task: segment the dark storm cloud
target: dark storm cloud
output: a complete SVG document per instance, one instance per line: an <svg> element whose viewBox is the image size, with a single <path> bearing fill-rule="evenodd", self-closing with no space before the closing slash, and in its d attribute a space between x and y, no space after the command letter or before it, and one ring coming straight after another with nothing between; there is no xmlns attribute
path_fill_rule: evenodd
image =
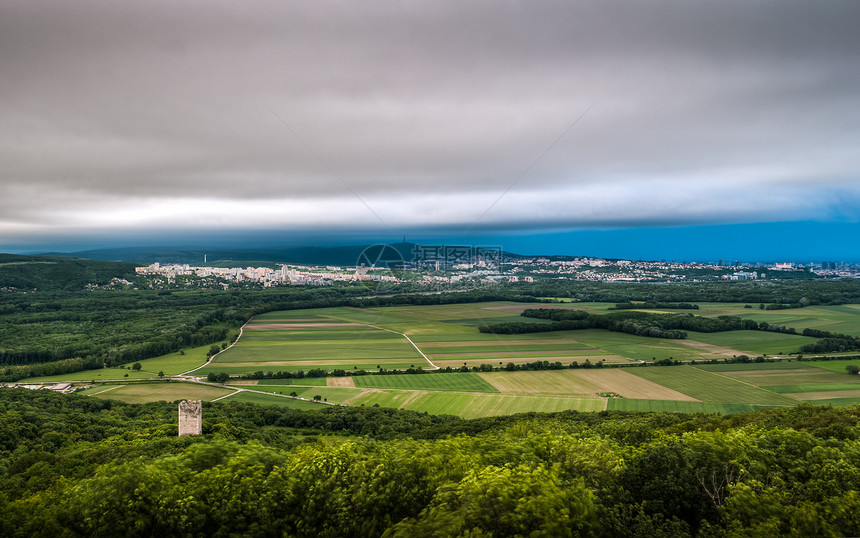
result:
<svg viewBox="0 0 860 538"><path fill-rule="evenodd" d="M851 219L860 193L856 173L860 164L860 40L854 26L860 15L857 2L288 2L6 2L0 8L0 235L14 238L91 229L389 226L515 226L647 224L781 220L786 214ZM491 204L588 108L588 113L496 205Z"/></svg>

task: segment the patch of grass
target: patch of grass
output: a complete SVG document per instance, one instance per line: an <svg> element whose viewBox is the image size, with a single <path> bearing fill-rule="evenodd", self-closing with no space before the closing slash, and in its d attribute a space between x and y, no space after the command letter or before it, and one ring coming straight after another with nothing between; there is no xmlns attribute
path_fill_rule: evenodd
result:
<svg viewBox="0 0 860 538"><path fill-rule="evenodd" d="M146 383L123 385L108 391L93 395L94 398L114 399L132 403L142 403L165 400L169 402L186 399L193 400L203 400L210 401L216 398L229 394L232 390L191 383L164 382L166 383Z"/></svg>
<svg viewBox="0 0 860 538"><path fill-rule="evenodd" d="M259 379L257 385L284 385L291 386L289 385L308 386L326 386L326 378L311 378L305 377L307 378L293 379L295 378L285 379Z"/></svg>
<svg viewBox="0 0 860 538"><path fill-rule="evenodd" d="M704 355L702 351L669 339L645 337L599 329L588 329L576 331L559 331L574 333L572 337L586 344L617 355L631 359L650 361L653 357L658 360L670 358L677 360L692 360L701 359Z"/></svg>
<svg viewBox="0 0 860 538"><path fill-rule="evenodd" d="M475 373L432 373L416 375L414 374L357 376L353 377L356 387L397 389L438 391L479 392L499 392L496 388Z"/></svg>
<svg viewBox="0 0 860 538"><path fill-rule="evenodd" d="M709 333L701 333L687 330L689 339L714 345L732 348L746 354L759 355L766 354L773 355L796 352L802 345L816 342L815 338L796 335L762 331L732 331Z"/></svg>
<svg viewBox="0 0 860 538"><path fill-rule="evenodd" d="M529 412L553 412L565 410L592 411L602 410L605 405L604 400L546 396L532 396L489 394L465 394L432 392L422 393L415 393L404 391L379 391L367 393L351 401L349 405L371 405L378 404L383 407L397 407L422 412L455 415L465 418L473 418Z"/></svg>
<svg viewBox="0 0 860 538"><path fill-rule="evenodd" d="M142 371L138 372L130 369L114 368L105 368L94 370L85 370L71 373L52 376L46 376L30 378L19 381L17 383L37 383L42 382L49 383L65 381L116 380L120 381L125 380L155 378L156 376L151 373ZM127 379L124 374L128 374Z"/></svg>
<svg viewBox="0 0 860 538"><path fill-rule="evenodd" d="M815 400L813 403L817 405L831 405L835 407L840 406L846 406L860 404L860 397L856 397L852 398L843 398L825 399Z"/></svg>
<svg viewBox="0 0 860 538"><path fill-rule="evenodd" d="M693 402L658 400L644 400L621 398L623 399L608 399L607 410L638 411L655 412L704 413L729 414L747 412L770 408L766 406L749 404L702 402Z"/></svg>
<svg viewBox="0 0 860 538"><path fill-rule="evenodd" d="M795 399L762 389L753 385L711 372L704 371L692 366L672 366L670 367L649 367L631 368L627 371L633 374L670 388L704 402L739 403L766 405L794 405L798 403Z"/></svg>
<svg viewBox="0 0 860 538"><path fill-rule="evenodd" d="M849 375L845 369L846 366L851 365L855 365L860 366L860 360L856 359L851 359L847 360L839 360L815 361L805 362L805 364L832 371L844 374L847 376Z"/></svg>
<svg viewBox="0 0 860 538"><path fill-rule="evenodd" d="M781 394L792 393L817 392L824 392L860 389L860 380L856 383L815 383L788 385L779 385L762 387Z"/></svg>
<svg viewBox="0 0 860 538"><path fill-rule="evenodd" d="M212 344L202 346L183 349L184 355L177 352L172 353L158 357L139 361L143 372L149 372L149 376L153 376L162 371L167 375L177 375L202 365L206 362L208 358L207 354Z"/></svg>
<svg viewBox="0 0 860 538"><path fill-rule="evenodd" d="M813 367L808 362L790 361L780 361L778 362L746 363L714 364L697 364L696 367L706 371L718 372L739 371L776 370L801 369Z"/></svg>
<svg viewBox="0 0 860 538"><path fill-rule="evenodd" d="M283 398L275 396L268 396L263 394L246 392L244 391L219 401L221 402L236 401L261 405L274 405L301 410L321 410L327 408L322 404L289 398Z"/></svg>

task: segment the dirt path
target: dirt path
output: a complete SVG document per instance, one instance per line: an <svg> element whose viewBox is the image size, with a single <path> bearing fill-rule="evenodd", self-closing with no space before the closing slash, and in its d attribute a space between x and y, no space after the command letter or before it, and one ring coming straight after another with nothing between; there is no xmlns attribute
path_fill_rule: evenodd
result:
<svg viewBox="0 0 860 538"><path fill-rule="evenodd" d="M441 369L437 365L433 363L427 355L413 342L411 338L404 333L401 333L393 330L380 327L368 324L367 326L386 331L396 334L398 334L405 338L424 359L431 365L432 369L437 370Z"/></svg>

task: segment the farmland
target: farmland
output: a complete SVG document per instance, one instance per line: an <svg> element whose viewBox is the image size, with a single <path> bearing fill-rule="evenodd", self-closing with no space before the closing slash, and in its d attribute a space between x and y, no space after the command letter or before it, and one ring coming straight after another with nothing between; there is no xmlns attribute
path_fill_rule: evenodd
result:
<svg viewBox="0 0 860 538"><path fill-rule="evenodd" d="M197 399L210 401L230 393L231 391L226 389L190 383L142 383L138 384L118 385L105 387L104 391L91 393L93 397L99 398L116 399L131 403L143 403L163 400L169 402L182 399Z"/></svg>
<svg viewBox="0 0 860 538"><path fill-rule="evenodd" d="M520 311L540 304L492 303L361 308L341 307L271 312L257 316L245 325L239 341L192 374L227 373L235 376L254 375L255 379L233 381L231 385L242 392L209 393L206 400L229 394L228 400L266 402L299 407L316 404L282 396L294 393L301 398L319 397L327 402L355 406L382 406L471 417L537 411L618 409L623 410L732 413L760 408L790 406L807 401L830 403L860 401L860 378L847 375L844 366L860 362L849 360L702 364L705 360L730 358L741 354L771 356L793 352L815 338L763 331L689 332L686 340L647 337L596 329L505 335L478 332L478 325L521 320ZM768 311L737 304L703 303L696 316L733 315L795 327L798 331L807 326L858 333L857 305ZM80 380L152 377L157 370L169 376L204 365L207 346L143 361L141 372L124 369L90 371ZM319 369L342 372L450 368L450 373L399 374L279 379L266 373ZM148 389L113 389L97 396L132 400ZM559 363L562 369L524 370L515 367L536 362ZM568 307L601 312L613 306L605 303L576 303ZM652 367L641 364L664 359L688 362L685 366ZM481 364L493 366L495 371L470 371ZM151 396L162 400L173 395L168 393ZM573 362L589 368L566 368Z"/></svg>

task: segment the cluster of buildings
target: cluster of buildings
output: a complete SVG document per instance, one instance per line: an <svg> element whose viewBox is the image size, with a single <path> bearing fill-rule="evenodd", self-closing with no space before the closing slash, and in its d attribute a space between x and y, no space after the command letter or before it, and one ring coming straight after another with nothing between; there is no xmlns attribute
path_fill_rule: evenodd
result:
<svg viewBox="0 0 860 538"><path fill-rule="evenodd" d="M71 383L58 383L54 384L36 383L28 383L24 384L18 383L8 385L15 388L24 388L32 390L49 390L60 393L67 394L75 392L75 387L73 387Z"/></svg>
<svg viewBox="0 0 860 538"><path fill-rule="evenodd" d="M689 275L697 270L701 272L726 269L716 265L696 262L692 263L619 260L583 257L571 258L573 259L553 260L546 258L520 259L513 262L509 272L516 273L526 273L545 277L592 281L646 282L651 281L678 281L699 280Z"/></svg>
<svg viewBox="0 0 860 538"><path fill-rule="evenodd" d="M269 287L275 285L329 285L336 281L397 281L395 277L388 275L369 274L365 269L352 270L331 266L324 268L282 265L279 269L268 267L236 267L232 268L191 266L187 264L161 264L156 262L146 267L138 267L134 270L139 275L154 277L165 277L168 283L176 283L188 277L217 282L226 288L232 283L251 283Z"/></svg>
<svg viewBox="0 0 860 538"><path fill-rule="evenodd" d="M265 287L288 285L328 285L338 282L382 282L395 283L407 280L421 284L456 284L466 281L490 283L495 282L531 282L540 278L609 282L690 282L719 280L734 281L747 281L767 278L765 271L810 271L820 276L860 278L860 266L841 264L808 264L783 263L727 266L722 263L659 261L640 261L583 257L556 259L537 257L509 259L493 263L482 260L470 260L441 267L439 260L432 264L403 263L392 270L387 267L370 267L302 266L281 264L279 268L265 267L199 267L186 264L153 264L135 269L139 275L153 277L149 287L157 287L164 283L160 278L165 279L167 284L203 285L213 287L248 283Z"/></svg>

